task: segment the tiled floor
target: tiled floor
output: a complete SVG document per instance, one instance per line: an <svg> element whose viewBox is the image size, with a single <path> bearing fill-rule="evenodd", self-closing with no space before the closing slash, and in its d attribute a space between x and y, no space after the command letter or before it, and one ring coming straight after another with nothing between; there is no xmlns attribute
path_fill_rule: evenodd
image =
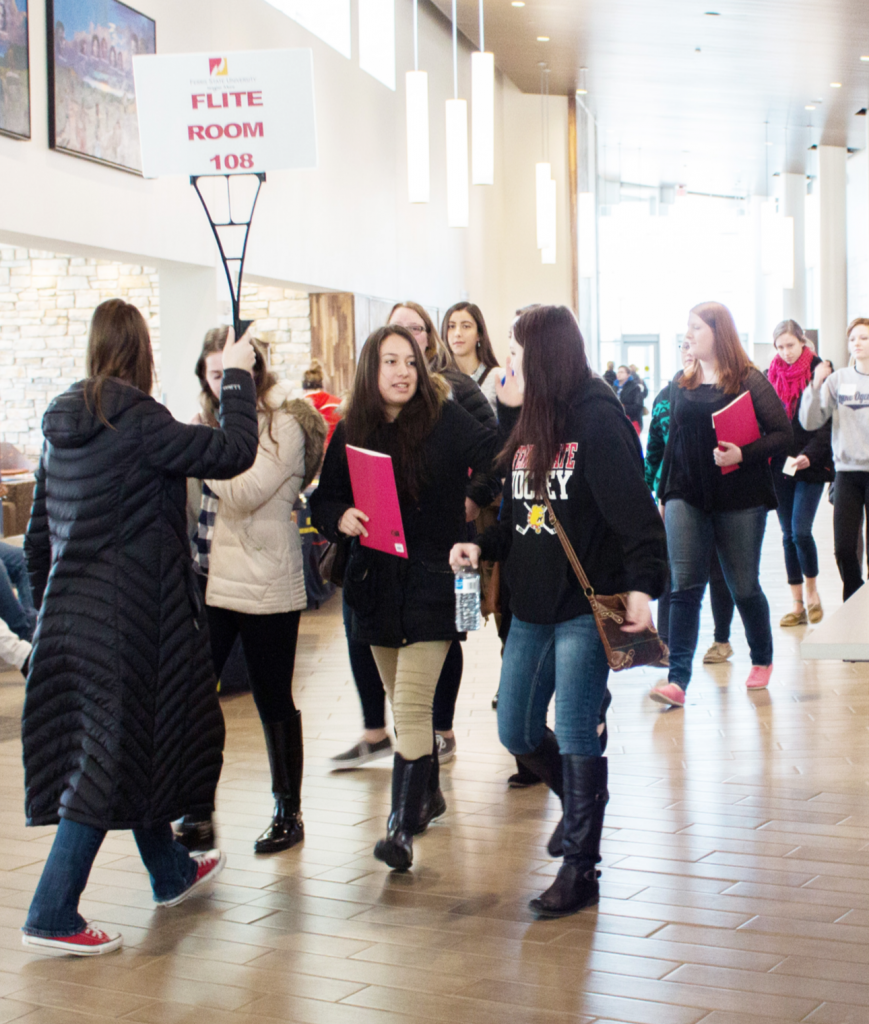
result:
<svg viewBox="0 0 869 1024"><path fill-rule="evenodd" d="M426 1020L472 1024L591 1022L653 1024L867 1024L869 1012L869 665L800 662L797 631L775 628L776 670L769 692L746 693L747 651L738 628L734 664L698 669L685 711L663 711L644 696L655 675L640 670L614 677L609 749L611 785L600 908L558 921L536 922L525 905L557 871L544 846L559 810L541 789L506 791L512 761L498 744L491 702L498 675L498 644L491 626L465 645L466 673L457 715L458 757L443 773L449 812L415 847L416 863L410 875L392 875L370 855L389 808L389 763L331 776L326 759L356 739L360 714L349 674L337 602L304 620L297 666L297 691L306 731L305 845L281 855L257 859L250 847L271 811L264 744L250 697L228 701L226 765L219 793L219 832L230 863L212 894L173 910L153 910L147 879L129 834L112 834L103 846L82 906L88 918L121 927L127 944L122 952L92 961L31 955L21 948L19 930L52 835L49 829L24 829L18 721L23 687L16 673L0 678L0 1023L61 1024L117 1019L145 1024L250 1024L274 1020L324 1024L409 1024ZM777 524L771 516L763 572L775 622L788 607ZM824 501L819 520L823 564L822 593L829 610L840 604L830 536L830 508ZM700 649L711 640L706 614Z"/></svg>

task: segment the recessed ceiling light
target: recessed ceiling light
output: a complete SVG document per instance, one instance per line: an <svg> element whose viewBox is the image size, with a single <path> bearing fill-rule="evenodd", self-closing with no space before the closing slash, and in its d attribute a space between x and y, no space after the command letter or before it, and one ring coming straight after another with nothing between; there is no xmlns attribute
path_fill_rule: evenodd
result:
<svg viewBox="0 0 869 1024"><path fill-rule="evenodd" d="M811 111L816 109L815 105L810 104L805 106L806 111Z"/></svg>
<svg viewBox="0 0 869 1024"><path fill-rule="evenodd" d="M524 0L512 0L512 6L515 7L520 8L525 6Z"/></svg>
<svg viewBox="0 0 869 1024"><path fill-rule="evenodd" d="M838 82L831 82L829 87L836 88L840 88L842 87L842 83Z"/></svg>
<svg viewBox="0 0 869 1024"><path fill-rule="evenodd" d="M862 55L861 57L860 55L860 60L865 62L869 62L869 55Z"/></svg>
<svg viewBox="0 0 869 1024"><path fill-rule="evenodd" d="M588 89L580 88L576 90L576 95L586 95L588 91L586 90Z"/></svg>
<svg viewBox="0 0 869 1024"><path fill-rule="evenodd" d="M714 17L720 16L720 12L716 11L707 11L703 13L707 16Z"/></svg>
<svg viewBox="0 0 869 1024"><path fill-rule="evenodd" d="M536 41L542 42L546 42L550 41L550 37L546 36L538 36Z"/></svg>

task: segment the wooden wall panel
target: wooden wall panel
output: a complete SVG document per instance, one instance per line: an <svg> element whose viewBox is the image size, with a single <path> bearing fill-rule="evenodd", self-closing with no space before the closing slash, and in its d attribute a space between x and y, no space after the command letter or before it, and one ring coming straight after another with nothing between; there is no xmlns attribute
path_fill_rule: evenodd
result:
<svg viewBox="0 0 869 1024"><path fill-rule="evenodd" d="M311 355L321 363L328 378L328 385L332 392L340 396L351 388L355 374L356 360L354 306L354 295L350 293L327 292L310 294L311 314Z"/></svg>

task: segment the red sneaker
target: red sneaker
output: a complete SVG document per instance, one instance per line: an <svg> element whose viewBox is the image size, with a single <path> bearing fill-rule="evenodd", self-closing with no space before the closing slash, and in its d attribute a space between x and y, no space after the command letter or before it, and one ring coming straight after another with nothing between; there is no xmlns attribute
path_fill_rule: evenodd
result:
<svg viewBox="0 0 869 1024"><path fill-rule="evenodd" d="M183 902L202 888L214 881L224 868L226 861L226 855L217 850L213 850L207 853L193 854L192 859L197 862L197 874L189 887L176 897L166 900L154 900L158 907L173 907Z"/></svg>
<svg viewBox="0 0 869 1024"><path fill-rule="evenodd" d="M75 935L60 937L48 937L26 934L22 935L22 944L27 947L56 949L72 955L83 956L99 955L111 952L120 948L124 942L121 934L111 934L88 925L81 931Z"/></svg>
<svg viewBox="0 0 869 1024"><path fill-rule="evenodd" d="M771 664L767 666L753 666L746 682L747 689L758 689L767 687L774 666Z"/></svg>
<svg viewBox="0 0 869 1024"><path fill-rule="evenodd" d="M649 696L653 701L671 706L680 707L684 707L685 699L685 692L682 687L675 683L668 683L651 689Z"/></svg>

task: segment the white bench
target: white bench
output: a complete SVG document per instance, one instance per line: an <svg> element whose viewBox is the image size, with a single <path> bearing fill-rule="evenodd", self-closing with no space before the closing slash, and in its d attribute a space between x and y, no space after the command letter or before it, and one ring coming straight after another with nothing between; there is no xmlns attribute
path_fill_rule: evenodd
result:
<svg viewBox="0 0 869 1024"><path fill-rule="evenodd" d="M801 658L812 660L869 661L869 584L866 584L817 627L807 634L801 645Z"/></svg>

